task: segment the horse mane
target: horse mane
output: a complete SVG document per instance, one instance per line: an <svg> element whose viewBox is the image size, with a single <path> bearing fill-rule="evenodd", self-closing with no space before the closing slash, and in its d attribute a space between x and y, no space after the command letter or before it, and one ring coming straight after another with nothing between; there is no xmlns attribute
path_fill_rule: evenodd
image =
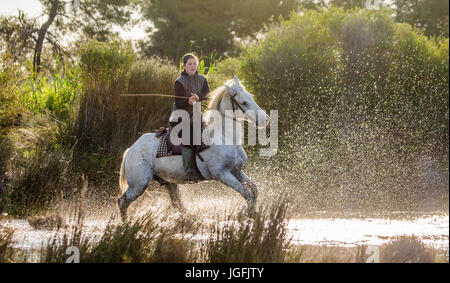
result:
<svg viewBox="0 0 450 283"><path fill-rule="evenodd" d="M211 109L217 110L218 105L222 99L226 91L227 92L228 92L227 88L225 86L221 86L214 90L211 94L211 99L208 106L208 109L213 110Z"/></svg>

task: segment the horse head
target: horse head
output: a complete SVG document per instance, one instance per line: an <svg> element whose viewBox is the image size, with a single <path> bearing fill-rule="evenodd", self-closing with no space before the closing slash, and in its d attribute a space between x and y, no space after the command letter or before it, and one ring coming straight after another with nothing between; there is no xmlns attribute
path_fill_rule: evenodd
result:
<svg viewBox="0 0 450 283"><path fill-rule="evenodd" d="M228 97L234 111L233 114L233 118L240 120L245 120L253 124L258 128L262 128L267 126L270 120L269 116L267 115L255 101L252 94L250 94L240 82L237 76L234 76L233 80L229 80L224 84L228 92Z"/></svg>

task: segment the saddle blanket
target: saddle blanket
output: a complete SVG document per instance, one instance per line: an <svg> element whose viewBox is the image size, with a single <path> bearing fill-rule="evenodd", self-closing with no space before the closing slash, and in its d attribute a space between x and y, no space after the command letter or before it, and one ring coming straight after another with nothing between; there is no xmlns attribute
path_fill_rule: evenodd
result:
<svg viewBox="0 0 450 283"><path fill-rule="evenodd" d="M178 145L176 146L172 144L169 140L170 136L170 132L167 128L165 129L161 129L156 132L156 136L161 137L159 143L157 151L156 158L167 157L165 156L181 155L181 151L182 145ZM195 149L196 154L200 153L209 147L210 143L210 137L207 131L202 129L201 138L201 145L197 146L196 151Z"/></svg>

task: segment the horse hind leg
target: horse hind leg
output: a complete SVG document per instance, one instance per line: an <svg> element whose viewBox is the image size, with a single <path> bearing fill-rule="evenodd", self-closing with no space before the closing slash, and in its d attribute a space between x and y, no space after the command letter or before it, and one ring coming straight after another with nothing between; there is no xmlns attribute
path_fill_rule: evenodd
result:
<svg viewBox="0 0 450 283"><path fill-rule="evenodd" d="M178 185L174 183L168 183L164 186L168 189L172 205L180 211L183 212L185 212L185 208L183 204L182 203Z"/></svg>
<svg viewBox="0 0 450 283"><path fill-rule="evenodd" d="M117 201L118 203L120 213L122 221L125 222L127 218L127 210L131 203L141 196L144 192L146 188L146 186L144 187L129 187L127 191L119 197Z"/></svg>
<svg viewBox="0 0 450 283"><path fill-rule="evenodd" d="M128 188L117 200L122 221L126 221L127 217L127 209L131 204L134 201L138 198L144 193L152 179L151 172L145 172L145 170L140 170L142 175L136 174L127 180L128 184ZM139 173L138 171L133 173Z"/></svg>

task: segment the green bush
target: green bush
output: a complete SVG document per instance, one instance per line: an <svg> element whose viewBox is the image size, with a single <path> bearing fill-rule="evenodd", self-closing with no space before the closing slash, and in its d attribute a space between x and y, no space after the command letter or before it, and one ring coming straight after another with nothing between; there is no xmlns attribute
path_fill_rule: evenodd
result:
<svg viewBox="0 0 450 283"><path fill-rule="evenodd" d="M166 215L160 218L152 212L147 216L119 224L109 223L99 236L93 236L89 230L84 226L84 220L82 215L83 207L79 206L80 212L75 220L77 224L64 231L63 237L54 237L49 239L47 247L41 250L40 262L51 263L64 263L67 258L66 251L68 247L73 246L78 247L80 251L80 263L87 263L168 263L193 262L197 260L195 243L192 239L192 233L196 233L197 229L194 225L186 225L186 222L195 222L192 216L179 218L161 225L161 221L167 220Z"/></svg>
<svg viewBox="0 0 450 283"><path fill-rule="evenodd" d="M297 118L321 118L335 112L340 115L339 119L350 118L344 116L350 113L352 116L365 115L368 120L386 117L393 118L395 123L403 125L410 122L402 119L398 112L424 113L415 117L409 116L418 127L423 138L427 130L439 134L432 137L440 141L448 140L448 114L448 39L431 39L421 35L408 25L395 23L388 11L378 11L356 10L349 12L334 7L327 10L315 11L307 11L303 14L292 14L291 18L277 26L272 27L262 39L243 53L240 72L243 76L250 90L254 92L259 103L269 109L276 109L280 111L282 128L286 130ZM409 139L409 128L398 133Z"/></svg>
<svg viewBox="0 0 450 283"><path fill-rule="evenodd" d="M77 68L67 71L65 75L56 74L52 77L48 78L45 77L29 78L21 85L18 91L21 105L34 112L35 113L42 113L47 112L62 122L68 121L69 117L69 113L73 111L82 92L82 87L79 76Z"/></svg>
<svg viewBox="0 0 450 283"><path fill-rule="evenodd" d="M425 245L418 237L412 236L400 236L395 238L388 243L383 245L381 248L380 258L380 262L387 263L436 263L436 252L431 248Z"/></svg>
<svg viewBox="0 0 450 283"><path fill-rule="evenodd" d="M284 262L286 259L286 251L290 243L287 237L286 217L287 207L286 200L280 200L270 208L262 208L254 212L251 219L242 213L236 218L230 218L226 219L225 223L217 223L211 227L210 236L206 246L206 250L208 261L212 263L261 262Z"/></svg>
<svg viewBox="0 0 450 283"><path fill-rule="evenodd" d="M343 11L337 10L332 10L328 12L319 13L308 11L305 15L293 14L290 19L269 30L262 40L245 51L243 56L241 71L248 86L249 90L253 91L258 102L267 109L290 110L294 110L298 106L300 111L306 109L302 105L314 105L316 100L322 95L332 95L329 91L335 84L338 62L337 43L330 27L335 28L336 24L343 16ZM295 112L293 116L299 113Z"/></svg>
<svg viewBox="0 0 450 283"><path fill-rule="evenodd" d="M448 135L449 129L448 124L449 118L448 114L449 96L449 38L430 39L418 33L407 24L397 24L393 38L394 44L391 49L391 62L386 76L390 85L383 88L383 94L379 108L382 115L401 114L394 120L397 124L395 130L409 139L409 145L415 145L422 142L432 145L432 150L439 155L448 155Z"/></svg>
<svg viewBox="0 0 450 283"><path fill-rule="evenodd" d="M78 51L79 55L80 65L83 77L83 82L89 94L96 94L100 92L105 95L109 95L118 94L126 88L126 76L129 69L137 57L130 43L119 41L108 42L108 43L91 40L81 46Z"/></svg>
<svg viewBox="0 0 450 283"><path fill-rule="evenodd" d="M0 210L16 216L25 216L44 211L52 206L60 196L69 194L74 183L71 172L72 166L71 162L72 150L62 143L67 139L64 124L45 113L34 113L30 111L24 112L20 123L5 136L0 136L0 156L2 175L0 179Z"/></svg>
<svg viewBox="0 0 450 283"><path fill-rule="evenodd" d="M8 54L2 54L0 58L0 211L5 210L7 189L9 181L8 171L9 163L14 153L14 148L13 143L8 135L14 127L20 124L21 113L21 108L15 95L15 90L19 82L23 75L19 68Z"/></svg>
<svg viewBox="0 0 450 283"><path fill-rule="evenodd" d="M266 160L258 157L258 163L252 164L252 158L249 165L262 174L261 167L266 168L264 174L274 174L266 186L276 188L280 186L278 173L284 176L283 186L289 186L298 193L299 201L315 208L379 208L396 207L411 208L437 192L448 194L448 122L449 70L448 39L427 38L408 25L395 23L389 10L372 11L358 10L346 11L332 7L326 10L306 11L301 14L292 14L290 18L279 25L271 27L257 43L250 47L241 55L240 70L246 85L263 109L279 110L279 150L276 156ZM437 175L440 181L430 183L427 171Z"/></svg>
<svg viewBox="0 0 450 283"><path fill-rule="evenodd" d="M228 57L216 63L213 73L208 74L208 81L211 91L212 91L218 87L222 86L227 80L232 79L234 75L238 75L238 77L241 77L240 71L240 67L241 61L237 58L232 57Z"/></svg>
<svg viewBox="0 0 450 283"><path fill-rule="evenodd" d="M3 201L4 210L10 214L20 217L26 216L45 211L51 207L63 191L64 185L64 173L67 168L67 165L59 154L47 148L37 147L31 150L23 152L23 156L15 160L15 175L12 179L8 189L2 197Z"/></svg>
<svg viewBox="0 0 450 283"><path fill-rule="evenodd" d="M2 54L0 58L0 135L5 135L14 125L19 123L20 117L20 106L17 102L17 98L14 94L17 87L20 81L23 77L20 67L16 65L12 58L7 54Z"/></svg>

